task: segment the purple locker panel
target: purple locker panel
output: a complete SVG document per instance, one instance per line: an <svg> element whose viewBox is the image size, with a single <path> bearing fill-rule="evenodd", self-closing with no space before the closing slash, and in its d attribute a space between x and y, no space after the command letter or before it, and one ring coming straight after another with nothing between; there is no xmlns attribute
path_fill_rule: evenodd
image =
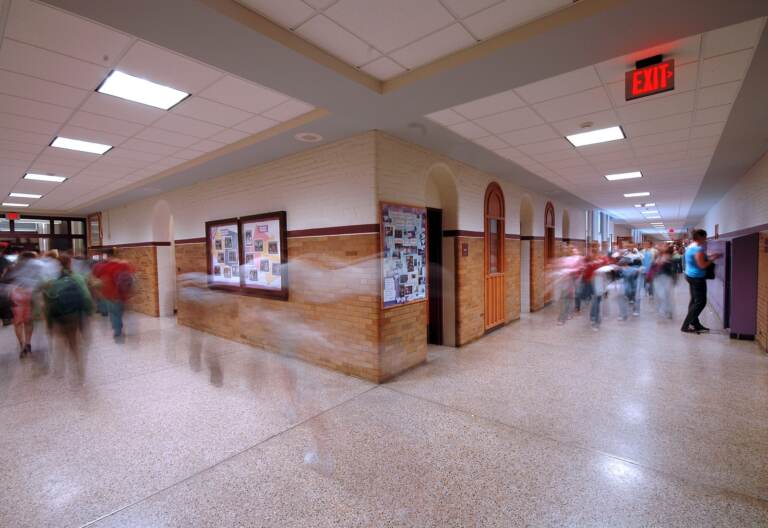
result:
<svg viewBox="0 0 768 528"><path fill-rule="evenodd" d="M717 253L724 255L715 261L715 278L711 280L707 281L708 293L708 302L722 322L722 328L729 328L730 312L729 286L730 276L729 272L730 254L729 248L730 242L723 240L711 240L707 242L706 251L708 254Z"/></svg>
<svg viewBox="0 0 768 528"><path fill-rule="evenodd" d="M731 323L730 327L731 337L748 338L755 338L757 323L757 290L758 268L759 234L755 233L733 239L731 243Z"/></svg>

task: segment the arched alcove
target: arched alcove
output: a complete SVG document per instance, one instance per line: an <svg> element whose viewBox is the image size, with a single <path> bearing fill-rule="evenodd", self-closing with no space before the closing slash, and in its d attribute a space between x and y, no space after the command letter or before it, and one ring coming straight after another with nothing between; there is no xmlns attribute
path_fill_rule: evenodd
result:
<svg viewBox="0 0 768 528"><path fill-rule="evenodd" d="M428 169L425 185L425 203L427 207L428 229L427 237L429 270L428 275L428 306L429 312L428 343L455 346L456 321L455 286L455 249L453 243L443 243L454 240L445 238L445 231L458 230L458 195L455 177L449 166L444 163L436 163Z"/></svg>
<svg viewBox="0 0 768 528"><path fill-rule="evenodd" d="M531 238L533 234L534 208L531 198L527 195L523 195L521 199L520 210L520 235L521 239L520 244L520 295L521 313L525 313L530 312L531 300Z"/></svg>

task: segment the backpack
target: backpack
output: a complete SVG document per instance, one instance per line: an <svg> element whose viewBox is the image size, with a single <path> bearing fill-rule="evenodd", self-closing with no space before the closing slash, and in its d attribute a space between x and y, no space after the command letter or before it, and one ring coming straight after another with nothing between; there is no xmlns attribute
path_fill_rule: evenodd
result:
<svg viewBox="0 0 768 528"><path fill-rule="evenodd" d="M120 296L122 299L128 298L133 292L135 280L134 275L127 269L126 269L119 272L115 277L115 285Z"/></svg>
<svg viewBox="0 0 768 528"><path fill-rule="evenodd" d="M46 298L50 317L56 318L75 313L80 313L86 311L86 303L83 291L72 275L64 274L52 282L46 293Z"/></svg>

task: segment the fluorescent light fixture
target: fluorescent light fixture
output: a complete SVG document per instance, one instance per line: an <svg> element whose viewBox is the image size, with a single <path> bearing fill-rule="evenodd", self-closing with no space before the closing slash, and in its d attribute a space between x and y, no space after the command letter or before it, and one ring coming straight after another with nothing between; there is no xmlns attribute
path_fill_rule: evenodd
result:
<svg viewBox="0 0 768 528"><path fill-rule="evenodd" d="M658 210L643 210L645 211L641 211L641 214L658 214Z"/></svg>
<svg viewBox="0 0 768 528"><path fill-rule="evenodd" d="M654 207L657 205L654 203L646 203L645 202L644 207Z"/></svg>
<svg viewBox="0 0 768 528"><path fill-rule="evenodd" d="M636 208L640 208L643 207L643 204L634 204L635 209Z"/></svg>
<svg viewBox="0 0 768 528"><path fill-rule="evenodd" d="M61 183L68 178L61 176L49 175L32 173L28 173L24 175L24 179L30 180Z"/></svg>
<svg viewBox="0 0 768 528"><path fill-rule="evenodd" d="M114 70L97 89L98 92L110 95L166 110L171 108L190 95L184 92L115 70Z"/></svg>
<svg viewBox="0 0 768 528"><path fill-rule="evenodd" d="M100 155L105 153L110 150L113 146L63 137L56 137L50 146L54 147L91 153Z"/></svg>
<svg viewBox="0 0 768 528"><path fill-rule="evenodd" d="M9 192L9 197L16 198L25 198L38 199L42 197L42 195L38 194L19 193L15 192L11 192L10 194Z"/></svg>
<svg viewBox="0 0 768 528"><path fill-rule="evenodd" d="M610 181L622 180L639 178L643 177L640 171L634 171L632 172L612 174L605 174L605 178Z"/></svg>
<svg viewBox="0 0 768 528"><path fill-rule="evenodd" d="M2 206L7 207L28 207L29 205L30 204L18 203L4 202L3 201Z"/></svg>
<svg viewBox="0 0 768 528"><path fill-rule="evenodd" d="M649 196L651 192L637 192L635 193L626 193L625 192L624 197L629 198L636 197Z"/></svg>
<svg viewBox="0 0 768 528"><path fill-rule="evenodd" d="M607 128L574 134L566 136L566 138L574 147L578 147L617 140L624 139L626 138L620 126L616 126Z"/></svg>
<svg viewBox="0 0 768 528"><path fill-rule="evenodd" d="M655 216L647 216L646 219L659 219L662 217L658 215Z"/></svg>

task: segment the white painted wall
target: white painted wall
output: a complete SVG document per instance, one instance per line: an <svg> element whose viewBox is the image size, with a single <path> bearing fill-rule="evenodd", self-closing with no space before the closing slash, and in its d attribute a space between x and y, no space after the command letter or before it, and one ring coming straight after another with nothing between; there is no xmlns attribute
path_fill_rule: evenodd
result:
<svg viewBox="0 0 768 528"><path fill-rule="evenodd" d="M530 267L531 263L530 254L530 250L531 240L521 240L520 246L521 254L520 270L521 274L520 286L521 300L521 313L530 313Z"/></svg>
<svg viewBox="0 0 768 528"><path fill-rule="evenodd" d="M705 216L700 227L704 228L711 237L715 233L715 224L719 224L719 230L721 234L765 224L768 224L768 152L741 178L737 181L715 206L711 208Z"/></svg>
<svg viewBox="0 0 768 528"><path fill-rule="evenodd" d="M157 246L158 289L159 303L159 315L162 317L170 317L174 315L175 297L175 283L176 279L174 267L174 262L173 247L169 246Z"/></svg>

